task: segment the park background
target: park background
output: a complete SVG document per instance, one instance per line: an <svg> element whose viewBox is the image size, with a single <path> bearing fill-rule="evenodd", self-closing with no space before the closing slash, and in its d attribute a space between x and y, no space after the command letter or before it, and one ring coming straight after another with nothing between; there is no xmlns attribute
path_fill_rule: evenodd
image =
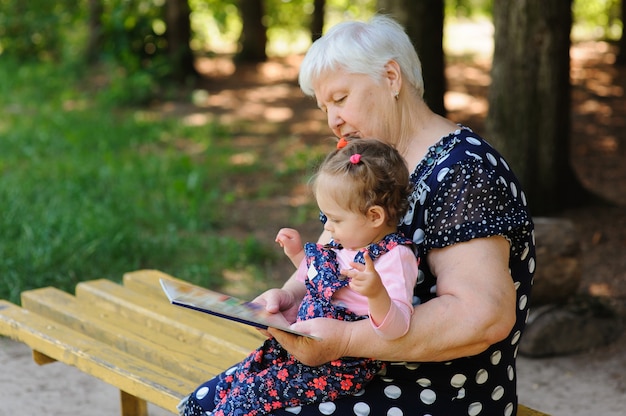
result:
<svg viewBox="0 0 626 416"><path fill-rule="evenodd" d="M316 163L330 148L325 120L313 101L303 97L297 86L297 66L312 38L316 1L113 0L68 2L0 0L0 298L18 302L20 291L50 285L71 291L79 281L105 277L118 281L124 272L142 268L155 268L193 282L248 298L283 281L292 268L272 239L281 226L297 227L314 240L321 229L306 183ZM572 174L560 180L580 187L575 199L557 198L558 206L536 207L536 213L573 220L581 238L583 278L579 292L608 300L623 309L626 299L626 117L626 74L623 66L622 5L618 0L573 1L522 1L530 9L518 11L519 16L555 13L554 4L572 13L568 36L568 88L559 91L571 99L565 109L560 103L560 127L546 140L558 144L550 161L553 171L530 180L545 181L560 168L564 157ZM435 89L447 115L491 139L489 124L494 56L494 9L510 2L477 0L397 2L396 7L417 7L405 15L416 21L439 20L419 8L425 3L441 5L441 33L435 32L435 44L442 44L444 83ZM614 344L585 354L548 361L527 360L522 402L554 414L614 414L611 409L623 409L626 386L623 337ZM347 18L368 18L386 2L326 0L323 27ZM171 10L188 5L189 39L173 49ZM258 42L250 44L241 38L251 14L267 35L260 55ZM555 112L535 94L529 98L540 118L555 118ZM533 61L538 52L526 49L533 72L546 63ZM532 132L523 131L511 141L531 141ZM242 13L251 4L263 7L260 13ZM2 401L24 397L6 390ZM428 53L420 53L425 67L433 61ZM1 366L17 362L11 352ZM508 111L529 115L513 106ZM537 92L531 81L525 90Z"/></svg>

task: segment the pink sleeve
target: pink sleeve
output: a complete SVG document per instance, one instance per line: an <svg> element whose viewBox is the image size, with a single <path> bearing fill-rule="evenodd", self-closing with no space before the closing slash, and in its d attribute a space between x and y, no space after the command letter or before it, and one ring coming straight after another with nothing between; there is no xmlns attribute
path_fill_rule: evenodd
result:
<svg viewBox="0 0 626 416"><path fill-rule="evenodd" d="M405 246L398 246L379 258L376 263L376 269L381 277L382 281L388 292L392 302L391 306L384 320L378 324L369 319L376 332L384 339L393 339L401 337L408 331L413 310L412 300L414 286L416 282L418 271L418 262L412 250Z"/></svg>
<svg viewBox="0 0 626 416"><path fill-rule="evenodd" d="M297 269L296 274L296 280L303 283L306 281L307 275L307 261L306 256L305 256L300 263Z"/></svg>

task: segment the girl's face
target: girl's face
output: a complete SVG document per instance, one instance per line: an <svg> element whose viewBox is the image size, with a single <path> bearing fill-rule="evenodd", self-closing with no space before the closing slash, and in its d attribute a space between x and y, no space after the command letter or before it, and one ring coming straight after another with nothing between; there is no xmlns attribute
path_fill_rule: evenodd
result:
<svg viewBox="0 0 626 416"><path fill-rule="evenodd" d="M328 71L320 77L314 85L315 96L319 107L326 113L328 124L335 136L340 137L376 137L384 141L389 141L394 135L390 109L394 103L392 88L387 77L377 83L369 75L349 73L342 69L334 71Z"/></svg>
<svg viewBox="0 0 626 416"><path fill-rule="evenodd" d="M334 241L341 245L345 248L355 250L365 247L371 243L379 240L380 229L375 226L375 222L367 215L349 210L337 204L336 200L321 188L318 188L316 195L319 208L326 215L327 220L323 228L330 233Z"/></svg>

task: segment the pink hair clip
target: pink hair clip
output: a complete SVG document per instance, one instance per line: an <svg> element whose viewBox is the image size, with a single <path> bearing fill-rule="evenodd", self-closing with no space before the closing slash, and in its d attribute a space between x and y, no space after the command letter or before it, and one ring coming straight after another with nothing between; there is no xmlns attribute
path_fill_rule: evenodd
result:
<svg viewBox="0 0 626 416"><path fill-rule="evenodd" d="M357 153L352 155L351 154L349 161L353 164L358 164L361 160L361 155Z"/></svg>
<svg viewBox="0 0 626 416"><path fill-rule="evenodd" d="M344 138L346 137L341 137L339 141L337 143L337 149L341 149L345 147L348 143L348 141Z"/></svg>

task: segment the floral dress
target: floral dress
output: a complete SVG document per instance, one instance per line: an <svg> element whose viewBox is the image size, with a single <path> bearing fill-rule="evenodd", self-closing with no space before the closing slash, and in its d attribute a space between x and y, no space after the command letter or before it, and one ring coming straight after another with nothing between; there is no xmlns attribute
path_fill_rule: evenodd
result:
<svg viewBox="0 0 626 416"><path fill-rule="evenodd" d="M299 362L271 337L259 348L238 364L200 386L183 404L182 415L264 415L287 407L291 408L316 403L330 402L343 396L357 394L386 364L374 359L345 357L317 367L307 366ZM313 267L317 273L314 278L307 278L305 282L307 290L298 313L298 320L322 317L352 321L366 318L332 302L333 293L347 286L349 281L340 277L336 251L342 248L332 242L327 245L309 243L305 244L305 254L308 267ZM371 244L366 249L373 261L399 244L412 246L412 241L398 233L392 233L383 238L380 242ZM362 250L355 255L354 262L365 263Z"/></svg>

